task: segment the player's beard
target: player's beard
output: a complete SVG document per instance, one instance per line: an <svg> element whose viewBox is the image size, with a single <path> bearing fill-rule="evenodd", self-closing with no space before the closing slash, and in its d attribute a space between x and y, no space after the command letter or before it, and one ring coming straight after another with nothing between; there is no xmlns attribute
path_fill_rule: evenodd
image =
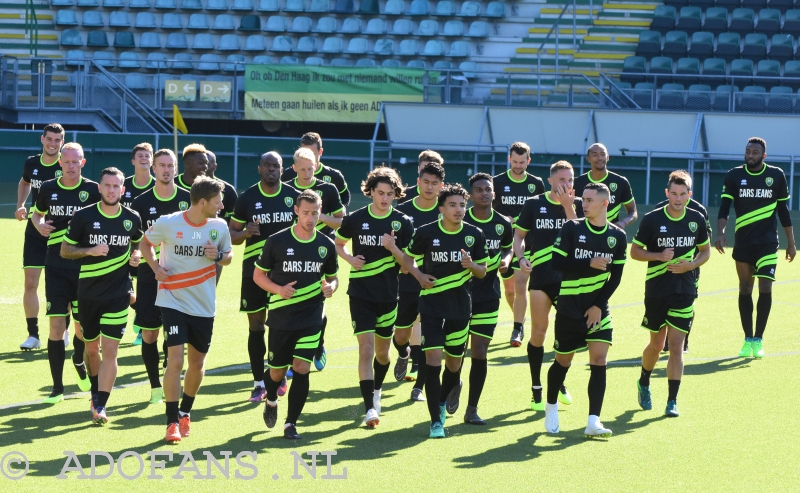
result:
<svg viewBox="0 0 800 493"><path fill-rule="evenodd" d="M749 161L746 160L747 167L750 169L755 169L760 168L763 162L763 158L751 165Z"/></svg>
<svg viewBox="0 0 800 493"><path fill-rule="evenodd" d="M121 196L116 199L116 201L112 202L107 201L105 197L101 196L101 200L105 206L115 206L120 203L121 197Z"/></svg>

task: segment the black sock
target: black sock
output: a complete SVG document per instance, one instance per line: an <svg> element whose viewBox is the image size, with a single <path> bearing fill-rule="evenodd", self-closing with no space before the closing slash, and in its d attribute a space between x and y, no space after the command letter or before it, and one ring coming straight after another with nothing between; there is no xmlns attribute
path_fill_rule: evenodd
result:
<svg viewBox="0 0 800 493"><path fill-rule="evenodd" d="M278 398L277 391L280 386L282 382L282 378L280 381L276 382L272 379L270 374L268 371L265 375L265 387L267 400L271 402L275 402Z"/></svg>
<svg viewBox="0 0 800 493"><path fill-rule="evenodd" d="M96 407L105 407L110 396L110 392L101 391L97 391L97 398Z"/></svg>
<svg viewBox="0 0 800 493"><path fill-rule="evenodd" d="M440 392L438 403L441 405L445 402L448 395L459 382L459 372L452 372L445 366L443 369Z"/></svg>
<svg viewBox="0 0 800 493"><path fill-rule="evenodd" d="M643 387L648 387L650 384L650 377L653 370L645 370L642 366L640 375L639 384Z"/></svg>
<svg viewBox="0 0 800 493"><path fill-rule="evenodd" d="M27 328L29 335L38 339L39 338L38 321L38 317L34 317L30 318L26 318Z"/></svg>
<svg viewBox="0 0 800 493"><path fill-rule="evenodd" d="M411 357L410 355L412 366L417 365L419 369L421 366L424 363L423 358L422 350L420 345L410 345L411 353Z"/></svg>
<svg viewBox="0 0 800 493"><path fill-rule="evenodd" d="M254 382L263 381L265 372L264 363L264 358L267 352L265 341L265 331L260 331L256 332L250 331L248 338L248 351L252 375Z"/></svg>
<svg viewBox="0 0 800 493"><path fill-rule="evenodd" d="M174 423L178 423L179 420L178 415L179 410L177 401L173 402L166 402L166 409L167 425Z"/></svg>
<svg viewBox="0 0 800 493"><path fill-rule="evenodd" d="M164 334L164 339L162 343L162 351L164 359L163 360L163 368L166 368L167 366L168 351L168 347L166 339L166 330Z"/></svg>
<svg viewBox="0 0 800 493"><path fill-rule="evenodd" d="M590 365L590 369L591 373L588 385L589 407L589 415L599 416L600 415L603 403L606 384L606 366L602 365Z"/></svg>
<svg viewBox="0 0 800 493"><path fill-rule="evenodd" d="M47 347L48 353L48 357L53 385L53 390L59 393L63 393L64 388L63 383L63 369L65 358L65 350L64 341L61 339L55 341L48 339Z"/></svg>
<svg viewBox="0 0 800 493"><path fill-rule="evenodd" d="M428 366L425 360L424 352L419 363L417 379L414 384L413 388L417 389L422 390L425 385L426 378Z"/></svg>
<svg viewBox="0 0 800 493"><path fill-rule="evenodd" d="M373 401L374 393L374 387L375 383L374 380L361 380L360 383L360 389L362 397L364 402L365 408L365 412L374 407Z"/></svg>
<svg viewBox="0 0 800 493"><path fill-rule="evenodd" d="M740 293L738 299L739 312L742 325L746 338L753 338L753 323L752 319L753 309L753 302L751 293L747 295Z"/></svg>
<svg viewBox="0 0 800 493"><path fill-rule="evenodd" d="M672 401L676 401L680 386L681 380L668 380L668 400Z"/></svg>
<svg viewBox="0 0 800 493"><path fill-rule="evenodd" d="M294 371L290 389L288 393L288 409L286 423L296 424L308 397L310 384L309 383L309 373L302 374Z"/></svg>
<svg viewBox="0 0 800 493"><path fill-rule="evenodd" d="M756 325L755 334L755 338L762 338L766 328L772 304L772 292L767 293L759 293L759 297L757 303Z"/></svg>
<svg viewBox="0 0 800 493"><path fill-rule="evenodd" d="M563 385L567 373L570 367L565 367L556 361L554 361L548 372L548 378L547 401L548 404L553 404L557 403L559 389Z"/></svg>
<svg viewBox="0 0 800 493"><path fill-rule="evenodd" d="M541 387L541 380L540 376L544 352L544 348L534 346L529 343L527 346L527 351L531 377L532 387Z"/></svg>
<svg viewBox="0 0 800 493"><path fill-rule="evenodd" d="M159 378L159 358L157 342L149 343L142 341L141 350L141 354L151 387L152 388L160 388L161 384Z"/></svg>
<svg viewBox="0 0 800 493"><path fill-rule="evenodd" d="M74 365L83 365L84 361L84 357L85 343L81 338L75 337L72 342L73 342L73 350L72 361Z"/></svg>
<svg viewBox="0 0 800 493"><path fill-rule="evenodd" d="M327 325L328 319L326 314L322 321L322 327L320 332L320 336L319 345L316 352L315 357L320 358L322 354L324 347L324 337Z"/></svg>
<svg viewBox="0 0 800 493"><path fill-rule="evenodd" d="M398 353L398 357L402 358L406 358L409 356L408 353L408 349L410 345L407 341L404 345L399 345L394 337L393 336L392 341L394 346Z"/></svg>
<svg viewBox="0 0 800 493"><path fill-rule="evenodd" d="M374 390L379 390L382 388L382 384L388 371L390 364L381 365L375 357L373 360L374 382Z"/></svg>
<svg viewBox="0 0 800 493"><path fill-rule="evenodd" d="M92 375L89 376L91 387L91 393L94 397L98 394L99 390L99 375L90 376Z"/></svg>
<svg viewBox="0 0 800 493"><path fill-rule="evenodd" d="M485 382L487 371L487 359L479 359L471 358L471 368L469 378L469 391L468 406L477 407Z"/></svg>
<svg viewBox="0 0 800 493"><path fill-rule="evenodd" d="M189 396L184 391L180 404L180 412L186 414L190 413L196 396Z"/></svg>
<svg viewBox="0 0 800 493"><path fill-rule="evenodd" d="M516 330L523 331L523 323L514 322L513 325L513 330Z"/></svg>
<svg viewBox="0 0 800 493"><path fill-rule="evenodd" d="M440 416L439 412L441 383L440 383L439 377L440 379L441 365L433 366L426 363L425 389L426 391L427 404L432 423L440 421Z"/></svg>

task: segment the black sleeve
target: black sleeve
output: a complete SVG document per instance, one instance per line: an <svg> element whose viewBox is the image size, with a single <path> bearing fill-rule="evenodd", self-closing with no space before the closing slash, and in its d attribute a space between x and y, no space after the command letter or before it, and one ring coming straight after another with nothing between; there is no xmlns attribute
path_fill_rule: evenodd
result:
<svg viewBox="0 0 800 493"><path fill-rule="evenodd" d="M728 196L723 196L718 215L718 219L723 219L727 220L728 219L730 207L732 203L732 198L726 197Z"/></svg>
<svg viewBox="0 0 800 493"><path fill-rule="evenodd" d="M346 207L349 206L351 196L349 188L346 188L344 191L340 192L340 198L342 205Z"/></svg>
<svg viewBox="0 0 800 493"><path fill-rule="evenodd" d="M623 264L619 264L611 263L610 266L610 274L609 278L599 292L595 301L594 306L601 308L601 309L607 305L610 298L620 284L623 270Z"/></svg>
<svg viewBox="0 0 800 493"><path fill-rule="evenodd" d="M396 234L396 245L402 250L406 248L410 242L413 235L414 228L413 223L410 218L406 217L401 222L401 228L398 234Z"/></svg>
<svg viewBox="0 0 800 493"><path fill-rule="evenodd" d="M789 209L788 208L788 202L784 200L779 200L777 203L777 214L780 221L782 227L786 228L792 226L792 222Z"/></svg>
<svg viewBox="0 0 800 493"><path fill-rule="evenodd" d="M563 271L580 270L589 268L592 259L579 259L571 258L572 244L572 230L574 227L574 223L570 221L565 223L554 243L552 259L552 265L554 270Z"/></svg>

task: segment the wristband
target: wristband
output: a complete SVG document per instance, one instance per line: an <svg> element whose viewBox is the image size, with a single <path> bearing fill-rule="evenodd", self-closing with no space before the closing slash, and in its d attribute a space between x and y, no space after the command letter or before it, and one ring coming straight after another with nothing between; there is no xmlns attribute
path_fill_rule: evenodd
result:
<svg viewBox="0 0 800 493"><path fill-rule="evenodd" d="M217 259L216 257L215 262L220 262L223 258L224 257L224 253L221 251L219 251L218 254Z"/></svg>

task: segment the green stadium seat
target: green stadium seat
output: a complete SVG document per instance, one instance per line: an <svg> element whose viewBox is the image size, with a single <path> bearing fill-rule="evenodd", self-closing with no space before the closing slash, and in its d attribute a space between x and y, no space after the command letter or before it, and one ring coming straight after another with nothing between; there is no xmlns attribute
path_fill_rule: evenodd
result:
<svg viewBox="0 0 800 493"><path fill-rule="evenodd" d="M484 21L473 21L470 25L468 30L466 34L467 37L482 38L487 38L490 34L490 30L488 22Z"/></svg>
<svg viewBox="0 0 800 493"><path fill-rule="evenodd" d="M778 9L782 13L784 13L790 9L792 9L794 5L794 0L770 0L769 3L770 8Z"/></svg>
<svg viewBox="0 0 800 493"><path fill-rule="evenodd" d="M442 35L447 36L462 37L464 34L464 27L462 21L458 20L450 20L445 23L443 28Z"/></svg>
<svg viewBox="0 0 800 493"><path fill-rule="evenodd" d="M732 85L718 85L714 93L714 99L712 107L712 110L717 111L730 111L730 105L733 99L733 94L739 91L739 87Z"/></svg>
<svg viewBox="0 0 800 493"><path fill-rule="evenodd" d="M729 28L730 32L735 32L741 34L745 34L753 32L754 28L754 19L755 15L753 10L748 8L738 8L733 11Z"/></svg>
<svg viewBox="0 0 800 493"><path fill-rule="evenodd" d="M738 95L736 109L737 112L762 113L766 110L766 88L759 86L747 86L743 88L742 93Z"/></svg>
<svg viewBox="0 0 800 493"><path fill-rule="evenodd" d="M754 65L751 60L743 59L736 59L731 62L730 71L730 76L743 77L752 77L754 74Z"/></svg>
<svg viewBox="0 0 800 493"><path fill-rule="evenodd" d="M109 20L109 27L118 27L127 28L131 27L131 25L128 12L124 11L115 11L110 13Z"/></svg>
<svg viewBox="0 0 800 493"><path fill-rule="evenodd" d="M674 29L676 24L676 11L675 7L667 5L661 5L656 7L650 27L651 30L659 31L663 34Z"/></svg>
<svg viewBox="0 0 800 493"><path fill-rule="evenodd" d="M202 54L199 60L197 68L198 71L211 72L216 72L220 71L219 56L215 54Z"/></svg>
<svg viewBox="0 0 800 493"><path fill-rule="evenodd" d="M77 0L77 6L83 8L96 8L100 6L98 1L96 0Z"/></svg>
<svg viewBox="0 0 800 493"><path fill-rule="evenodd" d="M218 51L238 51L241 49L239 36L235 34L225 34L220 37Z"/></svg>
<svg viewBox="0 0 800 493"><path fill-rule="evenodd" d="M349 42L348 46L344 53L351 54L366 54L368 49L368 40L365 38L352 38Z"/></svg>
<svg viewBox="0 0 800 493"><path fill-rule="evenodd" d="M676 68L676 75L682 75L686 77L675 77L675 81L686 86L697 83L700 72L700 60L695 58L688 57L686 58L682 58L678 60Z"/></svg>
<svg viewBox="0 0 800 493"><path fill-rule="evenodd" d="M135 18L134 27L137 29L156 29L157 26L155 16L153 13L147 12L138 12Z"/></svg>
<svg viewBox="0 0 800 493"><path fill-rule="evenodd" d="M344 20L341 28L338 32L342 34L357 34L361 32L361 19L351 17Z"/></svg>
<svg viewBox="0 0 800 493"><path fill-rule="evenodd" d="M469 42L462 40L457 41L453 41L450 47L450 50L448 54L449 57L470 57L471 48Z"/></svg>
<svg viewBox="0 0 800 493"><path fill-rule="evenodd" d="M163 45L159 34L154 32L145 32L141 34L139 48L145 50L143 49L152 50L159 50L163 48Z"/></svg>
<svg viewBox="0 0 800 493"><path fill-rule="evenodd" d="M119 31L115 33L113 47L120 49L132 49L136 48L134 38L133 32L127 31Z"/></svg>
<svg viewBox="0 0 800 493"><path fill-rule="evenodd" d="M116 68L116 58L114 53L98 51L94 53L92 58L94 63L99 66L110 68Z"/></svg>
<svg viewBox="0 0 800 493"><path fill-rule="evenodd" d="M167 13L162 16L161 29L164 30L171 30L169 29L179 30L183 29L182 17L178 14L172 13Z"/></svg>
<svg viewBox="0 0 800 493"><path fill-rule="evenodd" d="M405 4L403 0L387 0L384 9L381 14L385 16L397 16L404 15L405 11Z"/></svg>
<svg viewBox="0 0 800 493"><path fill-rule="evenodd" d="M714 56L714 35L709 32L695 32L691 38L691 43L687 52L689 56L703 60Z"/></svg>
<svg viewBox="0 0 800 493"><path fill-rule="evenodd" d="M462 3L461 8L458 15L462 17L479 17L481 9L479 2L473 1L466 1Z"/></svg>
<svg viewBox="0 0 800 493"><path fill-rule="evenodd" d="M311 0L310 6L305 12L314 13L324 13L329 11L329 0Z"/></svg>
<svg viewBox="0 0 800 493"><path fill-rule="evenodd" d="M379 15L379 4L378 0L360 0L359 7L357 13L361 15Z"/></svg>
<svg viewBox="0 0 800 493"><path fill-rule="evenodd" d="M711 86L704 84L692 84L688 89L685 107L686 110L701 111L707 111L711 109Z"/></svg>
<svg viewBox="0 0 800 493"><path fill-rule="evenodd" d="M498 1L492 1L487 5L486 9L483 14L483 17L488 18L492 18L499 19L505 17L505 6L504 2Z"/></svg>
<svg viewBox="0 0 800 493"><path fill-rule="evenodd" d="M253 64L262 64L266 65L273 64L273 58L269 55L258 55L260 56L255 56L253 59Z"/></svg>
<svg viewBox="0 0 800 493"><path fill-rule="evenodd" d="M739 57L741 53L740 43L741 39L739 33L721 33L718 38L717 46L715 56L729 61Z"/></svg>
<svg viewBox="0 0 800 493"><path fill-rule="evenodd" d="M262 52L266 50L266 42L264 36L258 34L250 35L246 38L245 45L243 49L245 51L258 52Z"/></svg>
<svg viewBox="0 0 800 493"><path fill-rule="evenodd" d="M308 33L311 31L312 23L312 18L303 16L299 16L294 18L288 32L299 33Z"/></svg>
<svg viewBox="0 0 800 493"><path fill-rule="evenodd" d="M674 60L686 56L687 52L688 38L687 33L682 31L671 31L666 34L664 42L664 46L661 53L663 56L670 57Z"/></svg>
<svg viewBox="0 0 800 493"><path fill-rule="evenodd" d="M659 56L661 53L661 34L657 31L646 30L639 33L639 41L636 50L636 55L639 56L648 57Z"/></svg>
<svg viewBox="0 0 800 493"><path fill-rule="evenodd" d="M317 26L312 31L316 33L331 34L336 32L336 19L333 17L321 17L317 22Z"/></svg>
<svg viewBox="0 0 800 493"><path fill-rule="evenodd" d="M678 8L688 5L690 2L690 0L664 0L664 4Z"/></svg>
<svg viewBox="0 0 800 493"><path fill-rule="evenodd" d="M237 11L252 11L254 7L253 0L234 0L230 10Z"/></svg>
<svg viewBox="0 0 800 493"><path fill-rule="evenodd" d="M259 16L255 15L242 15L240 22L239 31L250 32L261 31L261 22Z"/></svg>
<svg viewBox="0 0 800 493"><path fill-rule="evenodd" d="M228 0L208 0L206 8L207 11L228 11Z"/></svg>
<svg viewBox="0 0 800 493"><path fill-rule="evenodd" d="M177 0L155 0L155 9L173 10L177 9Z"/></svg>
<svg viewBox="0 0 800 493"><path fill-rule="evenodd" d="M800 9L791 9L793 10L788 10L785 14L784 22L782 31L785 33L790 34L797 36L800 35Z"/></svg>
<svg viewBox="0 0 800 493"><path fill-rule="evenodd" d="M774 34L772 37L768 54L769 58L773 60L784 61L792 59L794 51L794 37L788 34Z"/></svg>
<svg viewBox="0 0 800 493"><path fill-rule="evenodd" d="M439 0L437 3L432 15L437 16L442 16L451 17L456 15L457 10L455 2L448 0Z"/></svg>
<svg viewBox="0 0 800 493"><path fill-rule="evenodd" d="M305 12L305 0L286 0L286 3L283 9L283 12Z"/></svg>
<svg viewBox="0 0 800 493"><path fill-rule="evenodd" d="M246 60L244 56L239 54L230 54L226 59L226 61L220 64L221 71L230 72L243 72L245 68Z"/></svg>
<svg viewBox="0 0 800 493"><path fill-rule="evenodd" d="M220 14L215 17L212 29L218 31L231 31L235 30L235 24L234 17L229 14Z"/></svg>
<svg viewBox="0 0 800 493"><path fill-rule="evenodd" d="M400 36L408 36L412 34L413 28L413 22L408 19L396 19L391 29L388 33L389 34Z"/></svg>
<svg viewBox="0 0 800 493"><path fill-rule="evenodd" d="M190 15L189 20L187 25L187 29L194 30L209 30L208 16L203 13L196 13Z"/></svg>
<svg viewBox="0 0 800 493"><path fill-rule="evenodd" d="M152 4L151 0L129 0L128 9L150 9Z"/></svg>
<svg viewBox="0 0 800 493"><path fill-rule="evenodd" d="M97 30L93 30L88 32L87 37L87 47L108 47L109 44L106 32Z"/></svg>
<svg viewBox="0 0 800 493"><path fill-rule="evenodd" d="M213 35L206 33L195 34L192 45L192 49L196 51L213 50L215 49L215 45Z"/></svg>
<svg viewBox="0 0 800 493"><path fill-rule="evenodd" d="M258 12L278 12L280 9L280 0L260 0L259 5L257 9Z"/></svg>
<svg viewBox="0 0 800 493"><path fill-rule="evenodd" d="M297 47L293 51L303 53L317 53L317 38L310 36L302 36L298 41Z"/></svg>
<svg viewBox="0 0 800 493"><path fill-rule="evenodd" d="M383 35L386 31L386 23L383 19L379 18L370 19L362 33L366 35Z"/></svg>
<svg viewBox="0 0 800 493"><path fill-rule="evenodd" d="M354 13L354 4L353 0L336 0L333 9L331 9L331 13L338 13L349 14Z"/></svg>
<svg viewBox="0 0 800 493"><path fill-rule="evenodd" d="M429 4L428 0L412 0L409 10L406 15L411 16L425 16L429 15L430 11Z"/></svg>
<svg viewBox="0 0 800 493"><path fill-rule="evenodd" d="M719 7L724 8L727 10L731 11L741 5L741 0L716 0L715 4Z"/></svg>
<svg viewBox="0 0 800 493"><path fill-rule="evenodd" d="M102 3L104 9L109 9L124 8L125 4L124 0L103 0Z"/></svg>
<svg viewBox="0 0 800 493"><path fill-rule="evenodd" d="M289 52L293 51L293 38L289 36L276 36L273 40L272 45L269 51L276 52Z"/></svg>
<svg viewBox="0 0 800 493"><path fill-rule="evenodd" d="M790 87L794 89L800 88L800 61L794 60L790 60L785 63L783 75L784 79L782 79L782 85ZM797 80L790 80L795 79Z"/></svg>
<svg viewBox="0 0 800 493"><path fill-rule="evenodd" d="M777 86L771 88L769 92L769 98L767 104L766 111L769 113L792 113L795 105L794 103L793 92L792 88L788 87Z"/></svg>
<svg viewBox="0 0 800 493"><path fill-rule="evenodd" d="M446 60L440 60L435 62L434 61L433 68L435 70L449 70L453 68L453 66L451 62Z"/></svg>
<svg viewBox="0 0 800 493"><path fill-rule="evenodd" d="M293 56L284 56L279 60L279 64L284 65L297 65L299 64L299 60L297 57Z"/></svg>
<svg viewBox="0 0 800 493"><path fill-rule="evenodd" d="M750 8L754 10L762 9L767 7L768 1L766 0L741 0L741 6L745 8Z"/></svg>
<svg viewBox="0 0 800 493"><path fill-rule="evenodd" d="M423 49L419 54L423 56L438 57L444 56L445 47L443 41L439 40L428 40Z"/></svg>
<svg viewBox="0 0 800 493"><path fill-rule="evenodd" d="M473 61L464 61L460 63L458 68L462 71L464 76L469 79L476 77L477 67L477 63Z"/></svg>
<svg viewBox="0 0 800 493"><path fill-rule="evenodd" d="M780 32L781 30L781 14L780 10L771 8L764 8L759 11L758 18L758 22L755 28L755 31L770 36Z"/></svg>
<svg viewBox="0 0 800 493"><path fill-rule="evenodd" d="M632 98L638 106L644 109L650 109L652 106L652 101L655 90L655 87L653 83L643 82L635 83L634 89L632 91Z"/></svg>
<svg viewBox="0 0 800 493"><path fill-rule="evenodd" d="M406 67L408 68L421 69L425 69L426 67L426 62L422 60L411 60L407 62Z"/></svg>
<svg viewBox="0 0 800 493"><path fill-rule="evenodd" d="M657 75L658 77L654 79L648 78L648 80L653 80L657 87L660 87L664 84L672 82L673 66L673 60L669 57L655 57L650 60L650 67L648 71L649 74Z"/></svg>
<svg viewBox="0 0 800 493"><path fill-rule="evenodd" d="M367 58L361 58L356 61L355 67L376 67L377 63L373 60L375 59Z"/></svg>
<svg viewBox="0 0 800 493"><path fill-rule="evenodd" d="M343 49L343 39L339 37L329 37L324 40L322 48L320 50L321 53L336 54L341 53Z"/></svg>
<svg viewBox="0 0 800 493"><path fill-rule="evenodd" d="M168 69L167 59L167 55L163 53L156 52L152 52L147 54L147 59L145 63L145 68L149 70L164 70Z"/></svg>
<svg viewBox="0 0 800 493"><path fill-rule="evenodd" d="M269 32L276 32L281 33L286 31L286 20L284 16L278 15L268 17L266 26L264 27L264 31Z"/></svg>
<svg viewBox="0 0 800 493"><path fill-rule="evenodd" d="M77 18L74 11L70 10L58 10L56 13L55 25L60 26L77 26L78 24Z"/></svg>
<svg viewBox="0 0 800 493"><path fill-rule="evenodd" d="M99 11L86 11L83 13L82 26L85 27L105 27L102 15Z"/></svg>
<svg viewBox="0 0 800 493"><path fill-rule="evenodd" d="M630 56L625 59L623 63L623 74L621 77L622 81L628 82L633 84L644 81L644 76L637 74L642 74L646 72L646 58L639 56ZM632 73L636 74L638 75L625 75Z"/></svg>
<svg viewBox="0 0 800 493"><path fill-rule="evenodd" d="M411 39L404 39L399 43L399 48L397 54L401 56L415 56L419 53L418 41Z"/></svg>
<svg viewBox="0 0 800 493"><path fill-rule="evenodd" d="M428 37L437 36L439 32L439 25L437 21L429 19L424 20L420 21L416 34L418 36L424 36Z"/></svg>
<svg viewBox="0 0 800 493"><path fill-rule="evenodd" d="M305 65L310 66L320 66L324 65L324 61L323 58L319 57L307 57L304 63Z"/></svg>
<svg viewBox="0 0 800 493"><path fill-rule="evenodd" d="M693 6L688 6L680 8L679 15L676 25L676 29L691 34L700 30L702 23L702 11L699 7Z"/></svg>
<svg viewBox="0 0 800 493"><path fill-rule="evenodd" d="M381 63L381 67L390 68L399 68L401 67L401 63L399 60L393 59L386 59Z"/></svg>
<svg viewBox="0 0 800 493"><path fill-rule="evenodd" d="M767 37L765 34L757 33L750 33L745 36L744 45L741 53L741 57L755 61L766 58L767 52Z"/></svg>
<svg viewBox="0 0 800 493"><path fill-rule="evenodd" d="M54 7L72 7L76 4L74 0L52 0L50 4ZM80 51L78 50L72 50L75 51Z"/></svg>
<svg viewBox="0 0 800 493"><path fill-rule="evenodd" d="M659 92L658 99L657 108L664 110L684 110L684 84L668 83L663 86Z"/></svg>
<svg viewBox="0 0 800 493"><path fill-rule="evenodd" d="M755 73L757 77L770 77L767 79L758 79L756 83L765 87L769 88L780 84L781 67L780 62L773 60L760 60L757 64Z"/></svg>
<svg viewBox="0 0 800 493"><path fill-rule="evenodd" d="M84 60L86 56L83 50L68 50L66 54L65 61L66 66L81 66L85 63Z"/></svg>
<svg viewBox="0 0 800 493"><path fill-rule="evenodd" d="M202 10L203 6L200 0L181 0L180 6L181 10Z"/></svg>
<svg viewBox="0 0 800 493"><path fill-rule="evenodd" d="M348 67L353 66L353 61L345 58L334 58L333 60L332 58L330 65L336 67Z"/></svg>
<svg viewBox="0 0 800 493"><path fill-rule="evenodd" d="M724 77L726 74L726 60L714 58L710 58L703 61L702 75L706 76L703 81L711 85L716 85L724 83ZM714 76L714 79L708 79L707 76Z"/></svg>
<svg viewBox="0 0 800 493"><path fill-rule="evenodd" d="M727 31L729 22L728 19L728 13L727 9L720 7L713 7L705 10L705 19L703 25L703 30L711 33L718 34Z"/></svg>
<svg viewBox="0 0 800 493"><path fill-rule="evenodd" d="M178 53L174 55L172 63L171 68L177 70L194 70L194 60L193 56L187 53Z"/></svg>
<svg viewBox="0 0 800 493"><path fill-rule="evenodd" d="M391 56L394 52L394 41L391 39L382 38L377 40L376 41L373 47L372 54L376 55L385 56Z"/></svg>

